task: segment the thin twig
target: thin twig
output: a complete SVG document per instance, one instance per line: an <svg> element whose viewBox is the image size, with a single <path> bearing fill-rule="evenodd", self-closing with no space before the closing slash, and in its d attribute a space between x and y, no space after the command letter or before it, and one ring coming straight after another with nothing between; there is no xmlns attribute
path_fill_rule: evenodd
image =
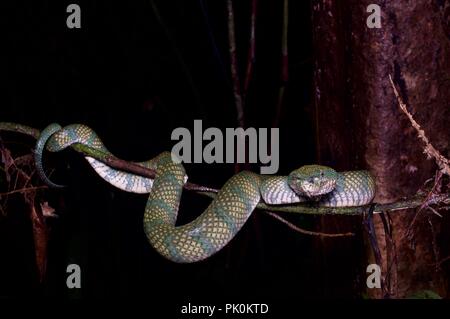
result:
<svg viewBox="0 0 450 319"><path fill-rule="evenodd" d="M428 206L427 209L429 209L432 213L441 218L443 218L443 216L439 213L434 208L430 206Z"/></svg>
<svg viewBox="0 0 450 319"><path fill-rule="evenodd" d="M355 234L351 232L343 233L339 233L333 234L318 232L313 231L305 230L297 226L286 220L280 216L274 213L269 211L265 211L265 213L274 218L280 221L289 227L297 232L307 235L323 237L333 237L331 238L340 237L347 237L354 236Z"/></svg>
<svg viewBox="0 0 450 319"><path fill-rule="evenodd" d="M439 266L440 266L447 261L449 261L450 260L450 256L448 256L444 258L439 261Z"/></svg>
<svg viewBox="0 0 450 319"><path fill-rule="evenodd" d="M427 217L431 232L432 239L432 243L433 251L435 259L436 265L436 271L439 271L440 266L439 261L439 249L436 242L436 235L430 214Z"/></svg>
<svg viewBox="0 0 450 319"><path fill-rule="evenodd" d="M427 137L421 127L414 119L410 112L406 109L408 108L399 94L393 81L391 75L389 75L389 79L401 110L406 114L412 125L416 129L418 136L425 144L424 152L428 158L434 158L442 173L446 174L446 175L450 176L450 161L442 155L440 153L429 141Z"/></svg>
<svg viewBox="0 0 450 319"><path fill-rule="evenodd" d="M281 46L281 76L280 80L281 82L279 90L278 99L276 108L276 112L273 123L273 127L278 127L280 121L282 110L285 92L287 83L289 79L288 56L288 22L289 12L288 8L289 4L289 0L284 0L283 13L282 43Z"/></svg>
<svg viewBox="0 0 450 319"><path fill-rule="evenodd" d="M44 186L27 187L19 189L16 189L12 191L1 193L0 192L0 196L6 196L17 193L25 193L35 191L40 189L44 189L48 188L47 186L43 185Z"/></svg>
<svg viewBox="0 0 450 319"><path fill-rule="evenodd" d="M256 25L257 1L258 0L252 0L251 13L250 32L249 45L247 65L245 80L244 83L243 96L244 101L248 93L249 86L253 75L253 70L255 62L256 37L255 29Z"/></svg>
<svg viewBox="0 0 450 319"><path fill-rule="evenodd" d="M382 265L382 258L380 250L378 243L377 236L373 220L374 205L371 205L368 210L368 214L365 216L364 220L364 224L366 228L369 240L374 256L377 265ZM385 276L381 276L381 287L384 294L384 296L386 296L388 292L386 288Z"/></svg>
<svg viewBox="0 0 450 319"><path fill-rule="evenodd" d="M412 234L412 230L414 225L417 220L417 218L424 208L429 207L434 202L434 198L436 195L436 189L440 187L440 183L442 178L442 172L438 170L434 180L434 183L431 189L427 194L422 203L417 210L414 216L412 221L408 227L407 231L403 237L410 237Z"/></svg>
<svg viewBox="0 0 450 319"><path fill-rule="evenodd" d="M398 271L398 257L396 243L393 237L392 220L389 213L385 212L380 215L384 226L387 250L387 273L386 277L388 285L387 286L388 291L393 292L391 291L396 291L395 294L398 294L398 288L397 279L393 284L392 281L392 269L395 264L396 270L395 275ZM393 257L391 261L390 259L393 251Z"/></svg>

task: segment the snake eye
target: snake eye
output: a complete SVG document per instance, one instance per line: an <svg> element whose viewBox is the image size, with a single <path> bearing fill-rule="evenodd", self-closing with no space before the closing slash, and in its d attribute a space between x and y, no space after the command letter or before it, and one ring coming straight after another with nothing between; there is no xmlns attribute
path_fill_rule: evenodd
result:
<svg viewBox="0 0 450 319"><path fill-rule="evenodd" d="M322 171L320 171L320 177L324 177L324 172Z"/></svg>

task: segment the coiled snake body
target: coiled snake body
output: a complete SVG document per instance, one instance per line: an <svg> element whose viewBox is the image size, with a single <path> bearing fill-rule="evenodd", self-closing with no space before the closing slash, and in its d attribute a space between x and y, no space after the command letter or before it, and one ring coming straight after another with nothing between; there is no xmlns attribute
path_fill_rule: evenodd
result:
<svg viewBox="0 0 450 319"><path fill-rule="evenodd" d="M367 171L352 171L339 173L328 167L316 165L307 165L293 171L287 176L263 176L247 171L240 172L229 179L206 210L191 223L175 227L183 186L188 180L183 166L173 161L170 152L165 152L150 160L138 164L156 170L156 176L154 180L114 169L87 155L86 159L98 174L109 183L125 191L137 193L149 193L144 215L144 231L150 243L161 255L174 262L185 263L200 261L216 253L232 239L245 223L259 202L263 201L267 204L287 204L313 200L323 206L338 207L367 205L374 197L375 187L373 179ZM42 153L44 149L54 152L60 151L76 143L83 144L107 154L110 154L94 131L88 127L80 124L74 124L62 128L56 124L52 124L43 131L38 141L35 154L38 172L47 184L55 186L46 176L42 166Z"/></svg>

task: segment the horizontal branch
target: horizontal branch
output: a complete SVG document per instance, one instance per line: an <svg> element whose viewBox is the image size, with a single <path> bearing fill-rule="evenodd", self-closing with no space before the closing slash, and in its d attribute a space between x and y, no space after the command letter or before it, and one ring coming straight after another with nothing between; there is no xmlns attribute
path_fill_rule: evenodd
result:
<svg viewBox="0 0 450 319"><path fill-rule="evenodd" d="M111 155L85 145L81 144L73 144L72 148L83 155L92 157L108 165L109 166L118 170L153 179L154 179L156 175L156 171L152 169L141 166L138 164L120 159ZM200 192L217 193L218 191L217 189L211 188L188 182L183 187L188 190Z"/></svg>
<svg viewBox="0 0 450 319"><path fill-rule="evenodd" d="M306 203L291 205L268 205L260 202L257 206L258 209L266 211L316 215L362 215L368 210L368 206L350 207L340 207L336 208L330 207L318 207L310 203ZM141 176L153 179L156 175L156 171L131 162L125 161L98 150L82 144L75 144L71 147L76 151L83 155L92 157L104 163L113 168ZM416 195L412 197L400 200L396 202L384 204L375 204L374 213L400 210L420 207L426 199L426 196L420 195ZM37 138L40 134L38 130L29 127L11 123L0 123L0 130L12 131L22 133ZM184 186L186 190L194 191L201 195L214 198L219 190L188 182ZM442 194L435 197L434 201L428 204L439 204L450 205L450 194Z"/></svg>
<svg viewBox="0 0 450 319"><path fill-rule="evenodd" d="M35 139L38 139L41 133L39 130L33 128L28 126L15 123L7 122L0 122L0 130L13 132L17 133L21 133L25 135L27 135Z"/></svg>

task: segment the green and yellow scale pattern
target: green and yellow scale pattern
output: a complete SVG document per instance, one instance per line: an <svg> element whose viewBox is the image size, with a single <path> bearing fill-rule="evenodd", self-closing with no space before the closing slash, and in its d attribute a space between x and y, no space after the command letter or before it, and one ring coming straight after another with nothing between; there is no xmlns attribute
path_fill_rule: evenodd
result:
<svg viewBox="0 0 450 319"><path fill-rule="evenodd" d="M186 174L182 165L173 163L170 153L163 153L158 162L157 174L146 207L144 217L144 226L145 232L152 246L165 257L173 261L182 263L198 261L208 257L222 249L236 234L240 230L255 208L259 201L259 185L260 179L258 175L250 172L242 172L232 177L224 186L206 210L195 220L187 224L175 227L180 200Z"/></svg>
<svg viewBox="0 0 450 319"><path fill-rule="evenodd" d="M182 164L174 163L170 152L165 152L150 160L138 164L156 170L156 176L154 180L114 169L91 157L86 157L89 163L101 177L113 185L123 190L136 193L149 193L144 215L144 231L151 245L165 258L178 263L188 263L203 260L219 251L238 233L261 200L269 204L286 204L299 202L307 200L296 194L288 185L286 176L276 176L268 177L245 171L239 173L231 177L222 188L205 211L193 221L184 225L176 226L177 218L183 187L187 180L187 176ZM375 188L373 180L367 171L353 171L339 174L335 190L320 199L320 204L326 206L352 206L365 205L373 199ZM77 143L89 146L105 154L110 154L95 132L85 125L73 124L60 129L54 126L46 129L38 142L39 148L36 153L42 153L44 144L48 151L57 152ZM39 174L46 176L41 164L38 168L43 171ZM37 154L37 160L42 161L42 154Z"/></svg>

